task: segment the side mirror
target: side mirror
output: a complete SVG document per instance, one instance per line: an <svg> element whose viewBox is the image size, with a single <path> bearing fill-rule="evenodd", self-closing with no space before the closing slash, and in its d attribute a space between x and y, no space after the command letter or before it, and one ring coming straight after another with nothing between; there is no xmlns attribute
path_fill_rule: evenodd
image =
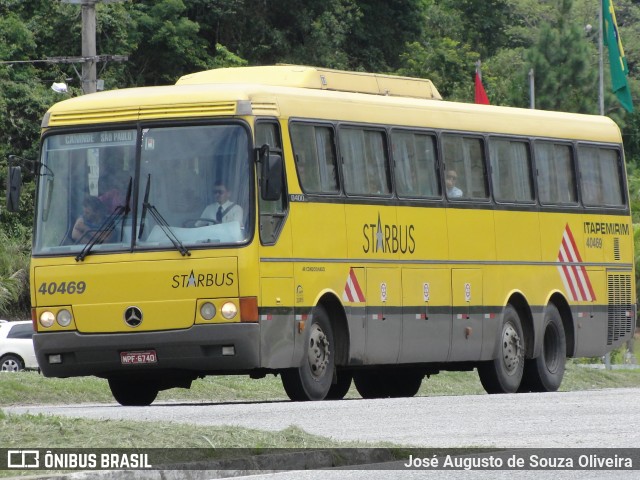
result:
<svg viewBox="0 0 640 480"><path fill-rule="evenodd" d="M262 199L266 201L274 201L279 199L282 195L283 181L283 165L282 156L275 154L271 154L268 145L263 145L259 151L259 156L258 160L261 167L260 190Z"/></svg>
<svg viewBox="0 0 640 480"><path fill-rule="evenodd" d="M6 190L6 204L8 212L19 212L19 201L22 181L21 168L17 166L9 166Z"/></svg>

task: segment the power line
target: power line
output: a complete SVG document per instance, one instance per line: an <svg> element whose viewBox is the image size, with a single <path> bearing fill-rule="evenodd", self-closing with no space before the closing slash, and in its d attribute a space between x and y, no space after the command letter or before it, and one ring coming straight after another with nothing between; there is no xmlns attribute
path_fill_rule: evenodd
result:
<svg viewBox="0 0 640 480"><path fill-rule="evenodd" d="M80 56L58 57L50 57L45 59L25 60L18 60L0 61L0 64L35 64L39 63L50 64L67 63L65 64L76 63L83 63L91 61L96 62L102 62L115 61L119 62L128 60L128 56L124 55L97 55L93 56Z"/></svg>

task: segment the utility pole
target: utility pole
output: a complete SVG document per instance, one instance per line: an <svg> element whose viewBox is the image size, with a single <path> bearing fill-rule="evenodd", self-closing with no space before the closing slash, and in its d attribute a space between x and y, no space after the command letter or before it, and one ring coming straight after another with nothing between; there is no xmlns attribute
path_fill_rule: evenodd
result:
<svg viewBox="0 0 640 480"><path fill-rule="evenodd" d="M603 2L599 0L599 26L598 30L599 32L598 44L599 66L598 70L599 74L599 115L605 115L604 106L604 67L603 50L604 36L603 7Z"/></svg>
<svg viewBox="0 0 640 480"><path fill-rule="evenodd" d="M63 3L80 4L82 9L82 72L81 81L84 94L97 92L97 69L96 64L100 59L96 54L96 4L101 2L104 3L119 3L125 0L62 0Z"/></svg>
<svg viewBox="0 0 640 480"><path fill-rule="evenodd" d="M95 0L83 0L81 5L82 11L82 56L91 58L96 56L96 19ZM92 59L84 62L82 65L82 87L84 94L97 92L97 74L96 61Z"/></svg>

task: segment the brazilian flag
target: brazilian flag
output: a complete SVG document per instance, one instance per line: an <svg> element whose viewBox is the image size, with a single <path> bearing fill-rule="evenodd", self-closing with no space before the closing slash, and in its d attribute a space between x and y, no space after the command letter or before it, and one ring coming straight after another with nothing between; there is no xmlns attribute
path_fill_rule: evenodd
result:
<svg viewBox="0 0 640 480"><path fill-rule="evenodd" d="M613 0L603 0L603 22L604 44L608 47L612 84L612 89L621 104L627 111L632 112L633 110L632 98L627 80L628 73L628 67L619 33L613 4Z"/></svg>

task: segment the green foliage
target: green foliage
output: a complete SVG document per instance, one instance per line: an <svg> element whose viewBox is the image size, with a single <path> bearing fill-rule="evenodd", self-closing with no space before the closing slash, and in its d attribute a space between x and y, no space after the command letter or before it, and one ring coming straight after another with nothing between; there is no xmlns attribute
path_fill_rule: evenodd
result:
<svg viewBox="0 0 640 480"><path fill-rule="evenodd" d="M588 42L585 37L583 27L571 21L573 0L561 0L554 23L542 23L536 44L527 53L528 66L534 70L536 99L536 108L548 110L559 110L586 113L597 113L596 97L590 94L597 90L597 71L592 68Z"/></svg>
<svg viewBox="0 0 640 480"><path fill-rule="evenodd" d="M476 60L482 60L483 81L492 104L529 107L529 69L535 68L537 108L597 113L597 72L598 2L587 0L485 0L289 0L269 1L235 0L127 0L119 3L97 3L97 54L128 55L128 61L99 64L98 69L107 89L175 83L178 77L197 70L230 66L294 63L431 78L445 99L473 102L473 78ZM34 160L38 156L40 120L51 104L62 99L48 88L53 81L66 81L74 94L80 94L79 64L60 63L0 64L0 199L3 195L9 153ZM0 61L22 61L81 55L81 17L79 5L47 0L0 0ZM640 165L640 107L631 115L622 110L609 90L608 66L605 61L605 110L623 129L626 156L630 169L630 187L634 222L640 223L640 182L634 166ZM616 13L631 73L630 82L632 93L637 94L637 67L640 63L640 3L635 0L616 0ZM11 215L0 209L0 231L19 245L29 245L33 211L33 178L26 171L20 215ZM0 270L0 284L16 272Z"/></svg>

